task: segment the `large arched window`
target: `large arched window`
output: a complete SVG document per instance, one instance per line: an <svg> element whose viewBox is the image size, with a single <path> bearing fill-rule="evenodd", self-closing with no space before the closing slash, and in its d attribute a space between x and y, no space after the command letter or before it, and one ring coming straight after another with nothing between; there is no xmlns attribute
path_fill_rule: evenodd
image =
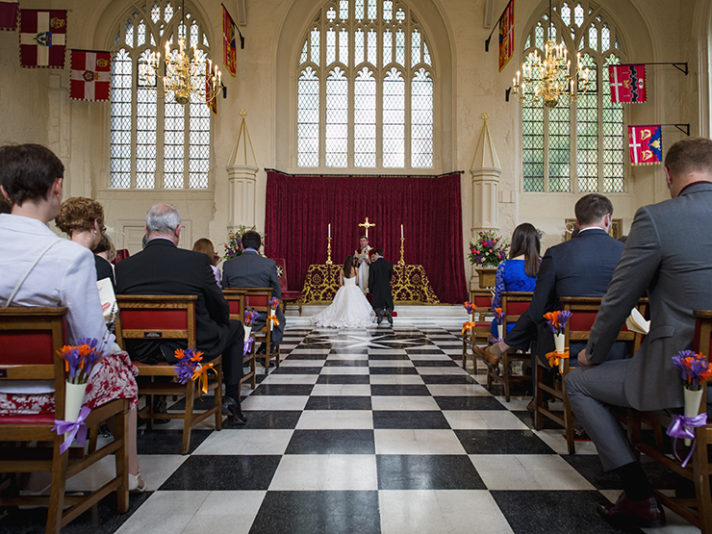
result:
<svg viewBox="0 0 712 534"><path fill-rule="evenodd" d="M621 63L623 54L618 32L594 3L587 0L554 0L552 19L554 27L551 36L548 12L535 24L525 40L523 58L536 49L543 55L544 45L548 39L563 39L570 57L575 58L580 52L582 64L590 69L591 74L587 92L575 102L563 97L553 109L544 108L541 103L522 105L522 135L523 187L525 192L547 191L556 192L624 192L624 117L622 104L611 104L608 70L608 65Z"/></svg>
<svg viewBox="0 0 712 534"><path fill-rule="evenodd" d="M196 46L198 55L204 63L209 51L208 40L194 16L186 9L185 26L182 25L179 4L171 0L142 0L134 5L127 18L122 19L117 30L112 55L110 142L110 187L117 189L207 189L210 154L210 111L200 97L194 94L189 103L184 106L175 102L171 93L163 97L162 80L144 76L146 59L152 51L164 52L167 41L175 51L178 36L186 36L188 46ZM158 71L163 72L163 53Z"/></svg>
<svg viewBox="0 0 712 534"><path fill-rule="evenodd" d="M430 47L416 18L407 5L396 0L329 0L323 7L307 32L300 51L296 90L297 94L297 166L303 167L408 168L432 168L434 159L434 79Z"/></svg>

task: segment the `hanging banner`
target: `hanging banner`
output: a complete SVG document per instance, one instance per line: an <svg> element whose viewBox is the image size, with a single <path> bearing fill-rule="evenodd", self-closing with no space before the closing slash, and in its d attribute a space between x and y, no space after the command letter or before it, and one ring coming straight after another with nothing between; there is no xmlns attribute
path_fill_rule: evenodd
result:
<svg viewBox="0 0 712 534"><path fill-rule="evenodd" d="M236 25L224 5L222 5L223 13L223 56L225 65L232 76L236 76Z"/></svg>
<svg viewBox="0 0 712 534"><path fill-rule="evenodd" d="M629 147L631 160L631 164L636 165L645 165L662 163L662 148L661 125L645 125L643 126L628 126Z"/></svg>
<svg viewBox="0 0 712 534"><path fill-rule="evenodd" d="M0 30L14 30L17 28L18 12L19 3L18 0L7 0L3 1L0 1Z"/></svg>
<svg viewBox="0 0 712 534"><path fill-rule="evenodd" d="M22 9L20 13L20 62L22 67L40 67L63 68L65 63L66 38L67 26L67 10L28 10Z"/></svg>
<svg viewBox="0 0 712 534"><path fill-rule="evenodd" d="M514 0L510 0L501 17L499 23L499 71L501 72L513 55L514 47Z"/></svg>
<svg viewBox="0 0 712 534"><path fill-rule="evenodd" d="M70 92L70 98L77 100L92 101L109 101L110 95L111 57L109 52L77 50L72 49L71 53Z"/></svg>
<svg viewBox="0 0 712 534"><path fill-rule="evenodd" d="M644 64L628 64L626 65L609 65L609 76L611 103L642 103L647 101L646 69Z"/></svg>

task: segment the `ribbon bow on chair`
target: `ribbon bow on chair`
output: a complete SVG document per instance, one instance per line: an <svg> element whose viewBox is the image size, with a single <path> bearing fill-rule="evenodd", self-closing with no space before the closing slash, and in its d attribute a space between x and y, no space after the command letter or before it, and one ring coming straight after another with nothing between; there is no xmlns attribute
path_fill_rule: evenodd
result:
<svg viewBox="0 0 712 534"><path fill-rule="evenodd" d="M475 326L475 322L466 321L463 325L462 331L462 335L464 335Z"/></svg>
<svg viewBox="0 0 712 534"><path fill-rule="evenodd" d="M559 366L561 360L569 359L570 355L568 350L564 350L563 352L554 351L545 354L545 356L548 360L549 365L553 368Z"/></svg>
<svg viewBox="0 0 712 534"><path fill-rule="evenodd" d="M198 382L199 392L207 393L208 389L208 373L211 369L217 376L217 373L212 363L208 363L202 365L198 367L191 378L191 380Z"/></svg>
<svg viewBox="0 0 712 534"><path fill-rule="evenodd" d="M673 416L672 420L668 426L666 432L667 435L674 438L673 448L674 454L678 461L682 462L681 467L686 467L693 455L696 446L695 433L695 428L707 425L707 413L701 413L692 418L677 414ZM688 454L684 461L679 456L677 450L677 439L688 439L692 440L692 445Z"/></svg>
<svg viewBox="0 0 712 534"><path fill-rule="evenodd" d="M82 406L76 421L63 421L55 420L52 431L56 431L58 435L66 435L67 437L60 447L60 453L64 453L71 445L75 438L78 444L82 445L86 444L87 428L85 421L91 410L88 406Z"/></svg>

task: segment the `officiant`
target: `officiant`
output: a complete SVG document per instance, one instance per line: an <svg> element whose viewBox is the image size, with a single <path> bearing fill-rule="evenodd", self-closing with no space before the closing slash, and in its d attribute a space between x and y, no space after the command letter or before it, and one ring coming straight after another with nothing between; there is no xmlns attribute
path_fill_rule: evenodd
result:
<svg viewBox="0 0 712 534"><path fill-rule="evenodd" d="M358 264L359 286L364 293L364 294L368 292L368 282L370 259L370 252L372 248L369 244L369 240L367 236L361 236L359 242L360 248L354 254L358 259Z"/></svg>

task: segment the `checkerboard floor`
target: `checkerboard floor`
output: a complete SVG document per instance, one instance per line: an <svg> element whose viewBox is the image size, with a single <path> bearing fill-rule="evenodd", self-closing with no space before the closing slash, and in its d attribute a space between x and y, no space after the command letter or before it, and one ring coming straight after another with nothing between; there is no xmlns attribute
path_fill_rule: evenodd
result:
<svg viewBox="0 0 712 534"><path fill-rule="evenodd" d="M605 533L618 531L597 517L595 505L618 496L617 478L603 474L591 442L577 442L577 455L568 456L560 428L535 431L526 406L529 398L514 398L508 403L484 389L485 378L462 370L459 332L425 323L405 327L337 330L287 329L282 347L285 358L242 402L250 422L242 427L227 423L221 431L213 431L209 422L194 430L189 455L179 455L181 423L176 421L139 434L140 468L150 491L132 495L129 514L117 515L110 497L65 528L63 532L172 533L411 533ZM44 515L35 511L6 511L0 522L0 532L43 532ZM88 476L71 480L70 489L94 487L101 483L101 469L112 470L110 461ZM668 526L651 532L679 533L700 532L668 511ZM671 475L648 467L656 487L673 489L680 482Z"/></svg>

